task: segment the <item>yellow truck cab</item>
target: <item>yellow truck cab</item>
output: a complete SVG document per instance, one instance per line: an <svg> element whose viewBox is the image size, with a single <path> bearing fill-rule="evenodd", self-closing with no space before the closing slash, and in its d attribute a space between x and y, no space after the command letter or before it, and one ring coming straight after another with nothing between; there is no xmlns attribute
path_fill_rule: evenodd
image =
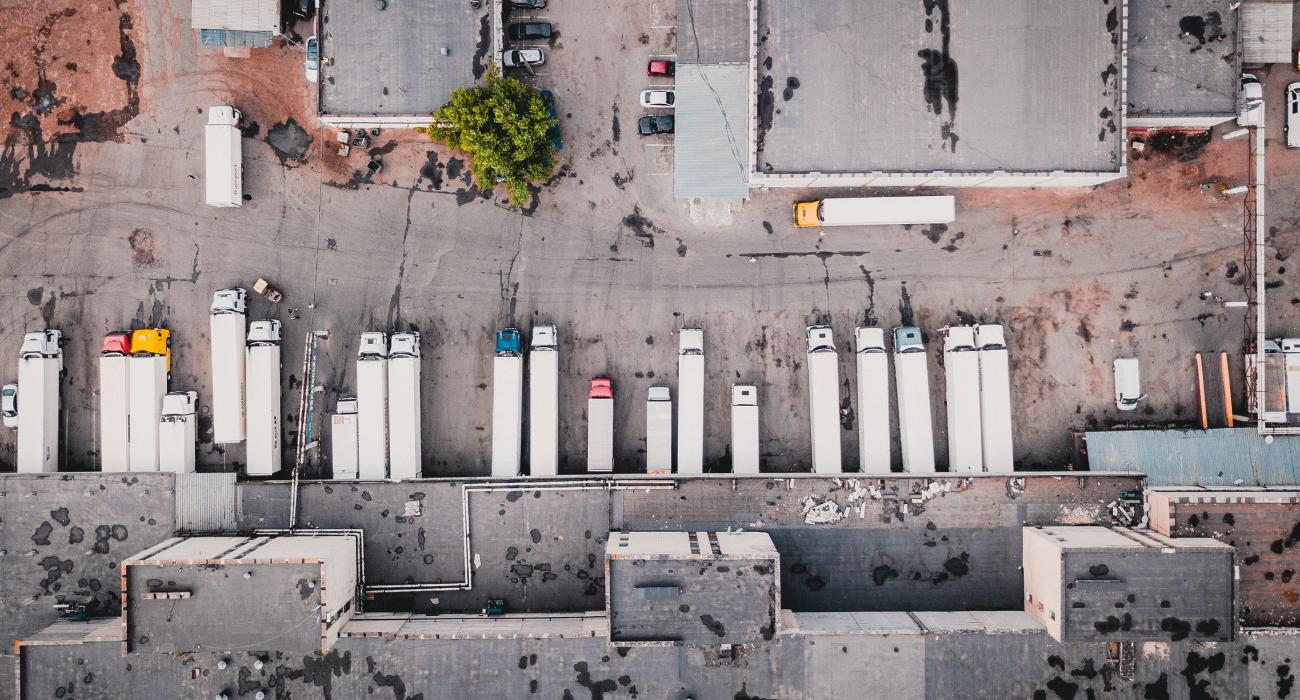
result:
<svg viewBox="0 0 1300 700"><path fill-rule="evenodd" d="M802 228L819 226L821 223L819 211L822 200L814 200L816 201L797 202L794 207L795 220L796 226Z"/></svg>
<svg viewBox="0 0 1300 700"><path fill-rule="evenodd" d="M131 355L150 355L163 356L167 358L166 365L167 372L170 373L171 366L170 343L170 330L163 328L149 328L134 330L131 337Z"/></svg>

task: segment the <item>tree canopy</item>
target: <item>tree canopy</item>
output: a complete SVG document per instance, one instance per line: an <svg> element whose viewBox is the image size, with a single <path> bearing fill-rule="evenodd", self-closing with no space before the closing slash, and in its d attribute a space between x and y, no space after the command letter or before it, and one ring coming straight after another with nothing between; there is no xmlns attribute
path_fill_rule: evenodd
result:
<svg viewBox="0 0 1300 700"><path fill-rule="evenodd" d="M547 135L554 122L538 92L530 86L514 78L498 77L489 73L485 84L453 91L450 101L434 114L428 133L434 141L465 153L470 161L471 172L479 189L486 189L503 180L512 203L520 205L529 199L529 182L547 180L554 170L555 150Z"/></svg>

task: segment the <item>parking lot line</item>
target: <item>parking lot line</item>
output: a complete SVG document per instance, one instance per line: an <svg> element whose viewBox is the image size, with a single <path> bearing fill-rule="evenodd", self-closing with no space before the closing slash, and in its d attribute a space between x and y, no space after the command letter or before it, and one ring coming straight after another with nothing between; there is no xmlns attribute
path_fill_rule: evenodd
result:
<svg viewBox="0 0 1300 700"><path fill-rule="evenodd" d="M671 25L651 25L651 29L676 29L676 24Z"/></svg>

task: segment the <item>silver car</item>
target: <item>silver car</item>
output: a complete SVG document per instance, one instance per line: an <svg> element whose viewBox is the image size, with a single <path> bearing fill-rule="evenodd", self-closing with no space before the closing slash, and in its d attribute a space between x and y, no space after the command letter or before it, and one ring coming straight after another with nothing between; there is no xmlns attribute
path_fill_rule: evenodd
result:
<svg viewBox="0 0 1300 700"><path fill-rule="evenodd" d="M534 66L539 66L545 63L545 56L542 49L533 47L526 48L509 49L503 52L503 58L502 62L505 67L515 67L527 65Z"/></svg>

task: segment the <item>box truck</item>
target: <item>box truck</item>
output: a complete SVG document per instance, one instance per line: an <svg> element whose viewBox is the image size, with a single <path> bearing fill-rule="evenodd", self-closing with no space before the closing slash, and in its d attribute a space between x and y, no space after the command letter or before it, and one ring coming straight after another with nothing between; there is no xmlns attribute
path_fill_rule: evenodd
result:
<svg viewBox="0 0 1300 700"><path fill-rule="evenodd" d="M833 474L842 472L840 436L838 360L831 327L827 325L814 325L806 327L807 343L807 361L810 405L809 416L811 430L812 462L813 472L821 474Z"/></svg>
<svg viewBox="0 0 1300 700"><path fill-rule="evenodd" d="M240 128L241 112L231 106L215 106L209 108L205 136L205 187L207 204L216 207L238 207L242 205L242 149Z"/></svg>
<svg viewBox="0 0 1300 700"><path fill-rule="evenodd" d="M859 462L861 471L872 474L889 474L891 465L891 451L889 405L888 358L884 329L876 327L860 327L855 329L855 348L858 404Z"/></svg>
<svg viewBox="0 0 1300 700"><path fill-rule="evenodd" d="M154 472L159 470L159 431L163 397L167 392L167 381L166 356L136 353L128 358L129 378L128 446L130 471Z"/></svg>
<svg viewBox="0 0 1300 700"><path fill-rule="evenodd" d="M983 472L983 457L980 401L979 359L975 341L974 327L969 326L950 326L942 329L944 358L949 472Z"/></svg>
<svg viewBox="0 0 1300 700"><path fill-rule="evenodd" d="M20 347L18 381L18 425L16 469L20 473L36 473L57 472L59 468L58 449L59 435L60 379L63 363L60 330L49 329L26 333Z"/></svg>
<svg viewBox="0 0 1300 700"><path fill-rule="evenodd" d="M704 339L703 330L696 328L681 329L679 336L678 434L677 439L677 470L679 474L694 475L703 474L704 388L705 373L704 362Z"/></svg>
<svg viewBox="0 0 1300 700"><path fill-rule="evenodd" d="M491 476L512 477L520 475L521 469L523 362L520 330L508 328L496 332L493 365L493 380Z"/></svg>
<svg viewBox="0 0 1300 700"><path fill-rule="evenodd" d="M358 444L357 399L353 397L340 397L336 404L336 410L331 419L332 478L349 480L358 479Z"/></svg>
<svg viewBox="0 0 1300 700"><path fill-rule="evenodd" d="M159 432L159 463L160 471L182 474L195 472L197 391L171 392L163 396Z"/></svg>
<svg viewBox="0 0 1300 700"><path fill-rule="evenodd" d="M245 382L246 378L246 291L240 287L216 291L210 309L210 334L212 377L212 398L211 407L214 443L222 444L242 442L246 436Z"/></svg>
<svg viewBox="0 0 1300 700"><path fill-rule="evenodd" d="M248 327L246 369L247 374L246 459L246 474L250 476L269 476L279 471L282 465L281 358L281 322L277 320L253 321Z"/></svg>
<svg viewBox="0 0 1300 700"><path fill-rule="evenodd" d="M648 391L646 410L646 471L650 474L672 474L672 406L670 388L666 386L651 386Z"/></svg>
<svg viewBox="0 0 1300 700"><path fill-rule="evenodd" d="M894 329L893 336L896 400L898 415L903 471L908 472L934 472L935 466L933 436L926 352L920 330L914 326L903 326Z"/></svg>
<svg viewBox="0 0 1300 700"><path fill-rule="evenodd" d="M588 398L588 438L587 442L588 472L595 473L611 473L613 469L613 400L612 381L608 378L596 378L591 380Z"/></svg>
<svg viewBox="0 0 1300 700"><path fill-rule="evenodd" d="M759 432L759 417L756 385L732 385L731 390L731 426L732 472L736 474L757 474L760 470Z"/></svg>
<svg viewBox="0 0 1300 700"><path fill-rule="evenodd" d="M528 363L529 429L529 475L545 477L554 476L559 473L558 452L558 335L555 325L541 325L533 328Z"/></svg>
<svg viewBox="0 0 1300 700"><path fill-rule="evenodd" d="M421 396L421 365L420 334L415 332L393 334L391 338L388 364L389 380L389 466L391 479L417 479L422 477Z"/></svg>
<svg viewBox="0 0 1300 700"><path fill-rule="evenodd" d="M983 324L975 326L975 343L978 349L980 381L980 408L982 432L983 466L986 471L1006 473L1014 471L1013 430L1010 395L1009 360L1003 326L996 324Z"/></svg>
<svg viewBox="0 0 1300 700"><path fill-rule="evenodd" d="M953 196L891 196L880 197L840 198L798 202L794 205L796 227L936 224L952 223L955 219L955 201Z"/></svg>
<svg viewBox="0 0 1300 700"><path fill-rule="evenodd" d="M129 381L128 358L130 354L131 332L118 331L107 334L102 343L99 361L100 391L99 408L99 447L100 469L104 472L124 472L129 470L128 429L129 397Z"/></svg>
<svg viewBox="0 0 1300 700"><path fill-rule="evenodd" d="M362 333L356 366L357 382L358 430L358 478L365 480L387 479L388 475L388 338L384 332L368 332Z"/></svg>

